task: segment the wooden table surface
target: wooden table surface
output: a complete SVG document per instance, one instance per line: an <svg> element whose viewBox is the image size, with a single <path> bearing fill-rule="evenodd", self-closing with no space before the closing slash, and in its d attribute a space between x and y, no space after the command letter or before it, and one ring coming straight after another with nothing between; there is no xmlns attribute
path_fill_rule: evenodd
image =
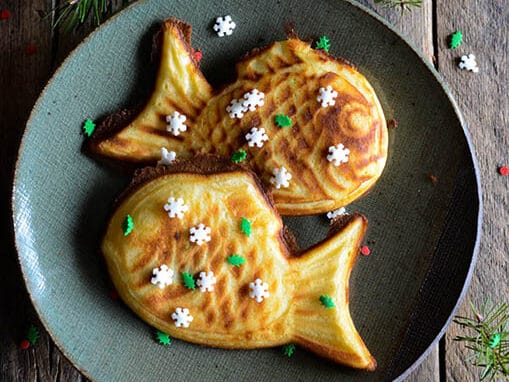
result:
<svg viewBox="0 0 509 382"><path fill-rule="evenodd" d="M363 4L377 11L413 42L433 64L446 80L462 111L469 127L481 171L484 208L483 234L478 262L468 293L460 309L459 314L469 314L468 302L479 304L489 297L494 301L508 301L509 287L509 177L498 176L497 167L509 163L509 0L423 0L423 7L401 16L399 10L387 10L373 4L374 0L361 0ZM2 233L0 237L0 290L6 291L0 313L0 381L79 381L85 379L58 350L42 328L41 337L35 346L23 351L18 347L28 323L33 322L41 328L23 283L13 242L10 202L13 170L19 143L30 111L42 88L66 55L94 28L91 24L81 28L76 34L66 35L50 30L51 18L42 19L40 14L65 0L0 0L0 10L8 10L11 14L8 19L0 20L0 141L1 145L0 160ZM411 374L407 381L478 381L478 370L464 362L466 350L452 339L462 331L453 323L439 344L420 367ZM459 55L473 53L477 56L480 73L474 74L456 68ZM459 29L464 33L464 42L458 50L450 50L447 46L447 36ZM113 10L121 9L125 0L113 0Z"/></svg>

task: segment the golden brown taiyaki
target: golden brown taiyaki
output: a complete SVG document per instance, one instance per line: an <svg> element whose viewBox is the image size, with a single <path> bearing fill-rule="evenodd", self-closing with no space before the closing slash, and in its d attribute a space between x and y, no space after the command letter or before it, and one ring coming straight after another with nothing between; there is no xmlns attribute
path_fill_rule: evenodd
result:
<svg viewBox="0 0 509 382"><path fill-rule="evenodd" d="M260 348L295 343L333 361L356 368L372 370L377 365L356 330L350 316L348 290L349 277L367 225L366 219L358 214L350 215L334 225L326 239L295 257L296 247L275 209L271 198L253 173L240 166L208 157L142 170L122 197L108 225L102 244L102 249L114 284L125 303L146 322L169 335L194 343L224 348Z"/></svg>
<svg viewBox="0 0 509 382"><path fill-rule="evenodd" d="M197 154L217 154L238 161L245 159L247 165L255 171L265 185L271 187L278 212L285 215L301 215L325 212L348 204L369 190L380 176L386 162L388 141L386 124L381 106L370 84L353 66L342 60L335 58L292 35L285 41L276 42L266 48L253 50L237 64L237 80L215 95L194 61L189 40L190 26L172 18L164 22L161 62L154 92L142 112L133 119L126 115L118 114L106 119L89 143L91 150L98 155L142 164L169 163L174 157L187 159Z"/></svg>

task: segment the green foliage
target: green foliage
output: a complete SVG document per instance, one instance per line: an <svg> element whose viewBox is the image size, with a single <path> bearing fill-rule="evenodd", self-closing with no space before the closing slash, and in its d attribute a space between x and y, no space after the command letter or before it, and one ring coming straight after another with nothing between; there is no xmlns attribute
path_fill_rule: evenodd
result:
<svg viewBox="0 0 509 382"><path fill-rule="evenodd" d="M320 299L321 304L327 308L334 308L335 306L335 304L333 300L330 296L326 295L321 295L319 299Z"/></svg>
<svg viewBox="0 0 509 382"><path fill-rule="evenodd" d="M171 339L169 335L161 331L157 330L156 331L156 338L160 345L169 346L171 343Z"/></svg>
<svg viewBox="0 0 509 382"><path fill-rule="evenodd" d="M500 333L496 333L490 338L489 342L489 346L490 348L494 348L498 346L501 340L501 335Z"/></svg>
<svg viewBox="0 0 509 382"><path fill-rule="evenodd" d="M245 235L249 237L251 234L252 229L251 224L249 220L243 217L242 217L240 226L241 230Z"/></svg>
<svg viewBox="0 0 509 382"><path fill-rule="evenodd" d="M463 35L461 31L455 31L450 37L449 45L451 49L455 49L459 47L461 44L463 40Z"/></svg>
<svg viewBox="0 0 509 382"><path fill-rule="evenodd" d="M55 20L52 24L53 29L61 26L64 32L68 32L75 29L86 22L92 15L96 25L98 25L110 14L113 3L113 0L65 0L58 6L50 10L45 16L48 17L53 15ZM402 12L409 10L413 7L422 7L422 0L372 0L376 3L380 3L385 7L400 7ZM131 0L122 0L122 5L127 6ZM324 48L316 48L328 51Z"/></svg>
<svg viewBox="0 0 509 382"><path fill-rule="evenodd" d="M296 346L292 343L290 344L288 344L283 347L283 354L287 356L288 357L292 357L295 351Z"/></svg>
<svg viewBox="0 0 509 382"><path fill-rule="evenodd" d="M112 0L66 0L68 1L63 1L61 5L54 8L49 12L47 16L54 14L53 28L62 27L64 31L68 32L85 23L92 14L95 22L98 26L102 21L103 16L105 16L108 11L109 6L111 6ZM124 5L127 5L127 1L124 1Z"/></svg>
<svg viewBox="0 0 509 382"><path fill-rule="evenodd" d="M231 159L231 161L238 164L239 163L243 161L247 158L247 153L245 150L241 149L232 154Z"/></svg>
<svg viewBox="0 0 509 382"><path fill-rule="evenodd" d="M187 272L181 272L181 274L183 281L184 286L189 289L194 290L195 288L195 281L192 274L191 274Z"/></svg>
<svg viewBox="0 0 509 382"><path fill-rule="evenodd" d="M126 236L130 234L133 230L134 226L134 222L132 217L128 214L125 218L122 223L122 228L124 236Z"/></svg>
<svg viewBox="0 0 509 382"><path fill-rule="evenodd" d="M277 126L281 128L290 127L292 126L292 121L289 116L283 114L279 114L275 116L275 122Z"/></svg>
<svg viewBox="0 0 509 382"><path fill-rule="evenodd" d="M88 119L87 119L84 124L82 128L84 133L87 137L90 137L93 133L95 131L96 125L92 120Z"/></svg>
<svg viewBox="0 0 509 382"><path fill-rule="evenodd" d="M317 42L315 48L316 49L321 49L325 51L325 52L329 52L330 46L330 41L327 36L322 36Z"/></svg>
<svg viewBox="0 0 509 382"><path fill-rule="evenodd" d="M413 6L418 8L422 7L422 4L423 0L374 0L375 4L380 4L384 7L389 8L393 8L400 7L402 13L407 10L411 11Z"/></svg>
<svg viewBox="0 0 509 382"><path fill-rule="evenodd" d="M458 336L453 340L461 342L472 352L465 360L482 369L480 376L480 380L487 380L492 381L509 379L509 303L503 303L493 306L488 300L481 309L477 309L471 303L471 308L474 318L459 316L455 317L454 322L464 328L469 330L469 335L465 336Z"/></svg>
<svg viewBox="0 0 509 382"><path fill-rule="evenodd" d="M40 335L39 330L32 324L31 324L28 329L26 339L31 343L29 344L34 345L37 341Z"/></svg>
<svg viewBox="0 0 509 382"><path fill-rule="evenodd" d="M245 262L245 258L239 255L235 254L233 255L232 255L227 258L227 262L234 266L238 267L244 264Z"/></svg>

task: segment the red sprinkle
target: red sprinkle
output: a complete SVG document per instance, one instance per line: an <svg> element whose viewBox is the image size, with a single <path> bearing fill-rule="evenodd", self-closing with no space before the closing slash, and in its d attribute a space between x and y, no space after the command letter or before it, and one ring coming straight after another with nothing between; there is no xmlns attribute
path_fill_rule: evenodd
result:
<svg viewBox="0 0 509 382"><path fill-rule="evenodd" d="M500 166L498 170L500 175L505 176L509 175L509 166Z"/></svg>
<svg viewBox="0 0 509 382"><path fill-rule="evenodd" d="M361 254L365 256L366 256L370 255L371 251L369 247L365 245L361 247Z"/></svg>
<svg viewBox="0 0 509 382"><path fill-rule="evenodd" d="M36 49L37 50L35 45L33 44L29 44L26 49L27 54L29 55L33 55L36 53Z"/></svg>
<svg viewBox="0 0 509 382"><path fill-rule="evenodd" d="M200 62L203 57L203 55L200 50L196 50L194 53L194 57L196 61Z"/></svg>
<svg viewBox="0 0 509 382"><path fill-rule="evenodd" d="M0 11L0 20L6 20L10 18L11 14L9 10L5 9Z"/></svg>
<svg viewBox="0 0 509 382"><path fill-rule="evenodd" d="M115 301L118 300L119 296L117 291L116 290L112 290L110 293L110 298Z"/></svg>
<svg viewBox="0 0 509 382"><path fill-rule="evenodd" d="M396 129L398 126L398 121L396 119L392 119L388 121L387 122L387 127L390 129Z"/></svg>
<svg viewBox="0 0 509 382"><path fill-rule="evenodd" d="M432 184L437 184L438 182L438 178L434 175L430 173L429 175L428 173L428 177Z"/></svg>
<svg viewBox="0 0 509 382"><path fill-rule="evenodd" d="M25 339L21 341L20 346L21 349L24 350L28 349L30 346L30 342L26 339Z"/></svg>

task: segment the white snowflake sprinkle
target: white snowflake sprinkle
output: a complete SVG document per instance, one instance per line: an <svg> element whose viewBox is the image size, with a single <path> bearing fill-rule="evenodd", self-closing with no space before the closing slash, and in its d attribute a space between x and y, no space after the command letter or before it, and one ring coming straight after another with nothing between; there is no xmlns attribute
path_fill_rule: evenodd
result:
<svg viewBox="0 0 509 382"><path fill-rule="evenodd" d="M200 224L196 227L192 227L190 230L190 241L197 244L197 245L201 245L206 242L209 242L211 239L210 232L211 234L211 229L203 224Z"/></svg>
<svg viewBox="0 0 509 382"><path fill-rule="evenodd" d="M169 151L165 148L167 147L162 147L161 150L161 158L158 162L157 164L160 165L170 165L175 161L176 157L176 153L173 151Z"/></svg>
<svg viewBox="0 0 509 382"><path fill-rule="evenodd" d="M218 36L220 37L227 36L231 35L236 26L235 21L234 23L231 17L231 16L228 15L224 17L218 17L217 16L215 25L213 27L214 31L216 31Z"/></svg>
<svg viewBox="0 0 509 382"><path fill-rule="evenodd" d="M349 159L350 150L343 145L343 144L339 144L335 146L330 146L328 150L329 154L327 155L327 159L329 162L333 162L335 166L339 166L342 163L346 163L350 160Z"/></svg>
<svg viewBox="0 0 509 382"><path fill-rule="evenodd" d="M153 277L151 279L151 283L158 286L161 289L171 284L174 273L174 271L163 264L159 267L158 268L154 268L152 272Z"/></svg>
<svg viewBox="0 0 509 382"><path fill-rule="evenodd" d="M260 148L263 147L265 141L268 141L269 138L265 131L264 127L259 129L255 127L254 127L252 128L251 128L250 132L245 135L249 147L253 147L256 146Z"/></svg>
<svg viewBox="0 0 509 382"><path fill-rule="evenodd" d="M289 187L289 181L292 177L292 176L287 170L284 166L280 168L276 168L272 171L274 176L270 178L270 182L278 189L282 187L287 188L285 187Z"/></svg>
<svg viewBox="0 0 509 382"><path fill-rule="evenodd" d="M175 322L175 326L178 327L182 327L187 328L193 320L193 316L189 314L189 310L190 309L177 307L174 313L172 313L171 317Z"/></svg>
<svg viewBox="0 0 509 382"><path fill-rule="evenodd" d="M187 126L184 123L187 119L185 115L179 113L179 112L175 111L170 117L170 115L166 116L166 121L168 124L166 129L170 132L175 136L179 136L181 132L185 132L187 130Z"/></svg>
<svg viewBox="0 0 509 382"><path fill-rule="evenodd" d="M461 57L461 61L459 64L459 68L470 71L474 73L478 73L479 71L476 60L476 56L473 54L469 54Z"/></svg>
<svg viewBox="0 0 509 382"><path fill-rule="evenodd" d="M167 202L164 206L165 211L167 211L170 218L174 218L176 217L180 219L184 218L183 217L183 214L189 210L189 206L185 205L183 199L181 198L175 199L174 197L170 197Z"/></svg>
<svg viewBox="0 0 509 382"><path fill-rule="evenodd" d="M319 96L317 97L317 101L321 103L321 107L324 107L331 106L335 105L335 100L338 94L330 85L325 88L321 87L319 89Z"/></svg>
<svg viewBox="0 0 509 382"><path fill-rule="evenodd" d="M205 291L212 292L214 289L214 284L215 284L217 280L212 271L208 271L210 272L200 272L198 280L196 281L196 285L199 287L202 292L207 292Z"/></svg>
<svg viewBox="0 0 509 382"><path fill-rule="evenodd" d="M258 303L260 303L266 298L270 295L268 291L268 284L264 282L260 279L257 279L253 282L249 283L250 292L249 293L249 297L254 298L255 298Z"/></svg>
<svg viewBox="0 0 509 382"><path fill-rule="evenodd" d="M264 105L264 98L265 94L264 93L257 90L258 89L253 89L253 90L244 94L243 99L244 97L243 106L247 109L245 110L253 111L258 107L260 107Z"/></svg>
<svg viewBox="0 0 509 382"><path fill-rule="evenodd" d="M339 216L348 215L345 208L343 207L340 208L327 213L327 218L331 220L332 221Z"/></svg>
<svg viewBox="0 0 509 382"><path fill-rule="evenodd" d="M226 110L229 114L230 118L237 118L241 119L244 115L244 114L247 110L247 109L243 104L243 100L233 99L230 103L226 108Z"/></svg>

